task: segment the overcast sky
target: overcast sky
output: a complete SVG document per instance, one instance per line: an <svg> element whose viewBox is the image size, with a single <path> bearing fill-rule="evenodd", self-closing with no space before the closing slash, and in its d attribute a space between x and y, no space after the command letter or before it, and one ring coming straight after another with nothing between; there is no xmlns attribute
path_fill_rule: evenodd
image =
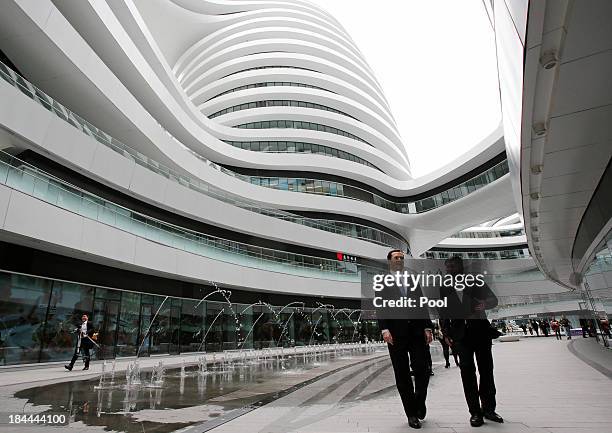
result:
<svg viewBox="0 0 612 433"><path fill-rule="evenodd" d="M500 122L499 94L497 78L494 35L481 0L311 0L332 14L346 29L373 70L384 91L411 159L413 176L423 175L453 160L490 133Z"/></svg>

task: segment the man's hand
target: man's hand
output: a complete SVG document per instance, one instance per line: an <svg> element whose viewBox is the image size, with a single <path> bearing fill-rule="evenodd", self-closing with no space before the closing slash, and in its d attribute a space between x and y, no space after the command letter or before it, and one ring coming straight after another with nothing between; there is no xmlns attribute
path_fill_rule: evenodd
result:
<svg viewBox="0 0 612 433"><path fill-rule="evenodd" d="M452 347L453 343L453 341L450 337L446 336L445 335L444 339L446 343L449 347Z"/></svg>
<svg viewBox="0 0 612 433"><path fill-rule="evenodd" d="M433 335L431 330L430 329L426 329L424 332L425 336L426 344L431 344L433 340Z"/></svg>
<svg viewBox="0 0 612 433"><path fill-rule="evenodd" d="M382 334L383 338L384 341L389 344L393 345L393 338L389 330L383 330Z"/></svg>

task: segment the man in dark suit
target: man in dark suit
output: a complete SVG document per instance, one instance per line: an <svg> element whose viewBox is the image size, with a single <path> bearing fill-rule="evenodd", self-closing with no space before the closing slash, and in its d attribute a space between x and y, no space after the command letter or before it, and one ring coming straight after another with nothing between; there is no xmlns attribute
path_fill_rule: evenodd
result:
<svg viewBox="0 0 612 433"><path fill-rule="evenodd" d="M77 334L77 341L74 354L69 365L65 365L65 368L70 371L72 370L80 352L82 353L83 358L85 365L83 370L89 370L90 354L90 349L93 348L94 344L92 337L94 333L93 324L88 319L87 314L82 314L82 323L74 330Z"/></svg>
<svg viewBox="0 0 612 433"><path fill-rule="evenodd" d="M493 308L498 304L497 298L485 283L482 287L473 286L458 290L453 287L446 287L440 288L448 298L448 304L445 310L440 312L443 333L447 343L459 354L459 363L464 391L470 414L470 424L474 427L478 427L484 424L483 417L494 422L503 423L503 418L495 412L496 406L496 392L493 373L492 339L497 331L492 328L490 323L487 319L485 310ZM452 257L445 261L447 274L455 276L464 273L463 260L459 257ZM480 378L480 387L478 383L476 373L476 363Z"/></svg>
<svg viewBox="0 0 612 433"><path fill-rule="evenodd" d="M424 419L426 414L426 398L429 379L429 372L426 357L427 345L432 342L433 337L432 333L433 325L430 319L415 318L405 319L379 317L378 323L381 330L383 339L387 344L394 372L396 384L410 427L417 429L421 427L420 419ZM404 253L400 250L391 250L387 257L390 273L404 272ZM390 299L399 299L400 296L404 296L410 291L410 287L392 287L398 292L386 297ZM414 384L411 375L411 368L414 375ZM416 296L409 295L418 299L420 289Z"/></svg>

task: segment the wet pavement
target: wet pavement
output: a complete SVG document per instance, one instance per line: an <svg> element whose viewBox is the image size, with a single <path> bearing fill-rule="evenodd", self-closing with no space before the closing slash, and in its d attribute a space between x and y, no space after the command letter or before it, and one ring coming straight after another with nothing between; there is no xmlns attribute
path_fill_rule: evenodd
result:
<svg viewBox="0 0 612 433"><path fill-rule="evenodd" d="M116 371L112 385L110 375L106 375L102 385L99 377L55 383L45 383L38 386L14 385L16 391L9 395L11 386L4 388L0 400L17 412L23 407L27 413L66 414L70 425L64 426L42 427L54 431L94 431L153 432L166 433L197 425L198 431L206 431L272 402L306 386L357 366L359 371L375 375L376 368L388 367L386 349L379 348L354 348L347 350L330 350L325 353L311 354L286 351L284 356L271 356L265 359L242 359L238 357L231 362L223 361L221 355L214 364L209 363L204 373L195 365L185 367L183 372L176 368L165 371L163 385L156 385L151 382L152 370L143 371L140 375L140 384L126 386L126 371ZM40 426L16 425L1 425L1 431L42 431Z"/></svg>

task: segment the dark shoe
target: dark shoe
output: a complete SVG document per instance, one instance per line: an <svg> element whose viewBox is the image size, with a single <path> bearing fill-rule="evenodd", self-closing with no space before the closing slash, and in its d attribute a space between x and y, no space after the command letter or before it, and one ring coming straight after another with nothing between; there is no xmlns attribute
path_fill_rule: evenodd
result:
<svg viewBox="0 0 612 433"><path fill-rule="evenodd" d="M484 418L485 418L488 420L493 421L499 423L503 423L504 421L502 417L494 411L486 412L485 410L484 414Z"/></svg>
<svg viewBox="0 0 612 433"><path fill-rule="evenodd" d="M71 371L73 367L70 365L64 365L64 368L68 370L69 371Z"/></svg>
<svg viewBox="0 0 612 433"><path fill-rule="evenodd" d="M424 408L417 410L417 418L420 420L424 420L426 416L426 411L427 413L425 406Z"/></svg>
<svg viewBox="0 0 612 433"><path fill-rule="evenodd" d="M479 414L475 414L477 415L472 415L470 418L470 425L473 427L479 427L483 425L484 423L483 416Z"/></svg>
<svg viewBox="0 0 612 433"><path fill-rule="evenodd" d="M87 366L82 369L84 370L89 370L89 367Z"/></svg>
<svg viewBox="0 0 612 433"><path fill-rule="evenodd" d="M446 369L450 368L450 363L446 363L445 368L448 368Z"/></svg>
<svg viewBox="0 0 612 433"><path fill-rule="evenodd" d="M413 416L409 416L411 417L408 417L409 426L412 428L416 429L420 429L421 428L421 424L418 418Z"/></svg>

